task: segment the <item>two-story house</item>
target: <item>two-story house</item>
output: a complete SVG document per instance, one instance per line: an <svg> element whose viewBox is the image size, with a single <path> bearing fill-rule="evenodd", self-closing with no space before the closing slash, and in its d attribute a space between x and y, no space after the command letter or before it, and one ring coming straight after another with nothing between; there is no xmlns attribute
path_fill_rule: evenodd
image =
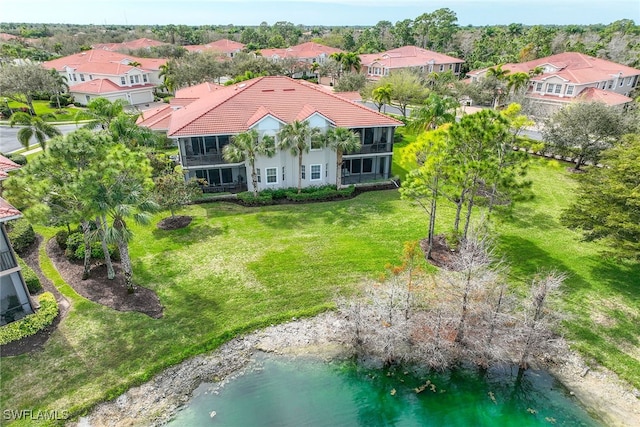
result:
<svg viewBox="0 0 640 427"><path fill-rule="evenodd" d="M312 42L306 42L301 44L285 48L263 49L260 51L260 55L275 62L281 62L288 59L293 59L297 61L298 65L305 70L294 74L292 77L299 78L305 75L314 75L311 68L314 63L322 64L326 62L333 53L345 53L342 50Z"/></svg>
<svg viewBox="0 0 640 427"><path fill-rule="evenodd" d="M0 196L0 326L19 319L34 312L34 306L23 278L4 225L8 221L17 219L21 217L21 213ZM9 176L7 172L19 168L19 166L5 157L0 155L0 182Z"/></svg>
<svg viewBox="0 0 640 427"><path fill-rule="evenodd" d="M577 100L586 101L599 101L611 106L623 107L633 101L629 96L640 80L640 70L606 60L575 52L566 52L522 63L509 63L501 65L503 70L507 70L511 73L522 72L531 74L525 96L537 106L537 115L549 115L561 107ZM467 77L472 81L479 81L485 77L489 68L467 72Z"/></svg>
<svg viewBox="0 0 640 427"><path fill-rule="evenodd" d="M171 112L167 135L178 142L181 163L188 178L199 178L208 181L210 191L235 191L252 190L251 173L247 162L229 163L223 159L223 150L235 135L255 129L261 137L268 135L277 138L278 132L286 124L296 121L306 121L323 132L336 127L348 128L360 136L362 146L359 152L344 154L342 165L342 183L347 184L389 179L391 174L394 132L401 122L343 98L307 82L280 76L262 77L211 91L199 99ZM274 157L258 156L256 162L258 177L258 189L296 187L301 173L303 187L336 184L337 153L329 148L312 146L309 140L309 152L304 154L302 168L298 168L298 159L288 150L279 150Z"/></svg>
<svg viewBox="0 0 640 427"><path fill-rule="evenodd" d="M403 69L417 71L421 73L430 73L434 72L439 73L450 71L455 75L459 75L464 60L460 59L414 46L406 46L382 52L371 54L364 54L360 55L361 63L361 69L366 75L369 80L377 80L384 76L388 76L392 72Z"/></svg>
<svg viewBox="0 0 640 427"><path fill-rule="evenodd" d="M64 76L69 87L69 93L73 95L77 103L85 105L98 96L114 101L120 99L127 101L131 105L147 104L154 100L154 89L163 83L160 77L160 67L166 63L167 59L147 58L138 58L105 50L91 50L45 62L41 65L48 69L54 69Z"/></svg>
<svg viewBox="0 0 640 427"><path fill-rule="evenodd" d="M149 50L153 47L157 47L167 45L167 43L161 42L157 40L146 38L141 38L133 40L117 43L102 43L91 45L92 49L100 50L104 50L117 52L119 51L123 52L136 50L143 49Z"/></svg>

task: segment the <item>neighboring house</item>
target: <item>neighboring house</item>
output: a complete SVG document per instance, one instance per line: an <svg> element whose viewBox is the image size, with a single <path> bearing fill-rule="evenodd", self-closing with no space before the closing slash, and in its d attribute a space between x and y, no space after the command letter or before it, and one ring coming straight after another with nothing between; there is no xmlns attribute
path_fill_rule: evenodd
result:
<svg viewBox="0 0 640 427"><path fill-rule="evenodd" d="M343 98L307 82L280 76L258 78L213 90L187 105L172 111L171 105L163 113L169 113L167 135L178 142L181 163L187 178L201 178L209 183L208 191L237 191L252 190L251 171L247 162L229 163L222 158L223 149L234 136L255 128L261 137L267 135L275 137L283 126L294 121L306 121L323 132L335 127L346 127L359 134L363 145L359 152L344 155L342 168L343 184L361 183L391 178L394 132L401 122ZM298 160L288 150L278 151L272 159L261 155L255 160L259 178L258 189L296 187L298 183ZM328 148L313 148L303 156L302 183L304 187L336 184L336 153ZM151 123L155 119L159 125L150 127L159 131L167 123L161 119L162 111L145 112L142 123Z"/></svg>
<svg viewBox="0 0 640 427"><path fill-rule="evenodd" d="M167 133L171 116L174 111L191 103L205 96L210 93L225 87L225 86L207 82L201 84L196 85L177 90L173 99L171 99L170 104L166 104L161 106L143 111L137 120L137 125L149 128L155 131Z"/></svg>
<svg viewBox="0 0 640 427"><path fill-rule="evenodd" d="M293 59L297 61L299 66L306 71L304 71L293 74L292 77L296 78L300 78L306 75L314 75L311 71L311 66L315 63L322 64L326 62L333 53L345 53L342 50L312 42L307 42L287 48L269 49L261 49L260 55L275 62L281 62L288 59Z"/></svg>
<svg viewBox="0 0 640 427"><path fill-rule="evenodd" d="M0 197L0 326L19 319L34 312L34 305L31 300L19 266L9 240L4 224L8 221L20 218L22 215L18 210ZM0 181L8 177L7 172L19 168L19 166L5 157L0 155Z"/></svg>
<svg viewBox="0 0 640 427"><path fill-rule="evenodd" d="M534 102L540 115L548 115L565 105L576 100L599 101L611 106L623 107L633 101L629 96L632 90L637 86L640 79L640 70L606 60L589 56L585 54L573 52L567 52L522 63L510 63L501 65L503 70L508 70L512 73L521 72L527 73L538 68L543 74L531 76L524 96ZM467 78L471 81L481 81L486 75L488 68L467 72Z"/></svg>
<svg viewBox="0 0 640 427"><path fill-rule="evenodd" d="M434 72L438 73L450 71L455 75L459 75L464 60L460 59L414 46L406 46L383 52L372 54L364 54L360 55L362 72L366 73L368 79L373 80L377 80L395 71L403 69L414 70L424 73L430 73Z"/></svg>
<svg viewBox="0 0 640 427"><path fill-rule="evenodd" d="M65 57L42 63L46 69L54 69L64 76L69 87L69 93L73 95L77 103L85 105L97 97L103 97L113 101L120 99L124 100L133 105L147 104L154 100L154 89L162 84L160 76L160 67L166 63L167 59L147 58L139 58L105 50L90 50Z"/></svg>
<svg viewBox="0 0 640 427"><path fill-rule="evenodd" d="M135 40L119 43L103 43L92 45L92 49L99 50L114 51L112 52L123 51L145 49L149 50L153 47L167 45L167 43L162 42L155 40L147 38L141 38Z"/></svg>
<svg viewBox="0 0 640 427"><path fill-rule="evenodd" d="M242 43L231 40L226 39L222 39L214 42L208 43L204 45L188 45L183 47L190 52L213 52L220 53L232 58L238 53L242 51L246 47Z"/></svg>

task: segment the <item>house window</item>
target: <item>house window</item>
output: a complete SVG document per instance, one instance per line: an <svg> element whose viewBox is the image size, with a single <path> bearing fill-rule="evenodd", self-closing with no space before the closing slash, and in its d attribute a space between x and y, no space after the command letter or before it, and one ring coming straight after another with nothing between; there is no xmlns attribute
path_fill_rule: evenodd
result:
<svg viewBox="0 0 640 427"><path fill-rule="evenodd" d="M266 168L266 183L269 184L276 184L277 182L277 168Z"/></svg>
<svg viewBox="0 0 640 427"><path fill-rule="evenodd" d="M384 75L388 76L389 74L389 70L390 69L386 68L384 70Z"/></svg>
<svg viewBox="0 0 640 427"><path fill-rule="evenodd" d="M134 75L130 76L130 83L133 84L134 82L134 76L132 76Z"/></svg>
<svg viewBox="0 0 640 427"><path fill-rule="evenodd" d="M283 165L282 170L282 180L284 183L285 179L285 168Z"/></svg>
<svg viewBox="0 0 640 427"><path fill-rule="evenodd" d="M619 86L623 86L624 80L622 77L620 80Z"/></svg>
<svg viewBox="0 0 640 427"><path fill-rule="evenodd" d="M453 69L453 64L449 64L449 65L448 69L451 70Z"/></svg>
<svg viewBox="0 0 640 427"><path fill-rule="evenodd" d="M325 164L325 177L328 177L328 164L329 163Z"/></svg>
<svg viewBox="0 0 640 427"><path fill-rule="evenodd" d="M306 179L306 169L305 165L301 165L301 179Z"/></svg>
<svg viewBox="0 0 640 427"><path fill-rule="evenodd" d="M314 164L316 165L311 165L311 175L310 180L313 181L317 181L321 179L321 165L319 164Z"/></svg>
<svg viewBox="0 0 640 427"><path fill-rule="evenodd" d="M257 178L257 182L260 183L261 181L261 172L259 168L257 168L256 171Z"/></svg>
<svg viewBox="0 0 640 427"><path fill-rule="evenodd" d="M566 94L568 95L572 95L574 90L574 86L572 85L568 85L566 90Z"/></svg>
<svg viewBox="0 0 640 427"><path fill-rule="evenodd" d="M126 79L125 77L121 77L121 85L125 85L126 83Z"/></svg>
<svg viewBox="0 0 640 427"><path fill-rule="evenodd" d="M91 99L89 95L86 95L86 102L89 103Z"/></svg>
<svg viewBox="0 0 640 427"><path fill-rule="evenodd" d="M77 78L75 72L73 75L73 81L77 81Z"/></svg>
<svg viewBox="0 0 640 427"><path fill-rule="evenodd" d="M93 80L93 76L91 75L89 75L89 79L92 80Z"/></svg>
<svg viewBox="0 0 640 427"><path fill-rule="evenodd" d="M562 85L558 84L555 87L555 92L556 94L560 94L561 93Z"/></svg>
<svg viewBox="0 0 640 427"><path fill-rule="evenodd" d="M137 75L134 76L135 79L135 83L139 83L139 76Z"/></svg>
<svg viewBox="0 0 640 427"><path fill-rule="evenodd" d="M80 74L80 79L81 81L85 81L85 79L84 74Z"/></svg>
<svg viewBox="0 0 640 427"><path fill-rule="evenodd" d="M536 85L536 90L537 92L541 92L543 88L543 84L542 82L538 82Z"/></svg>
<svg viewBox="0 0 640 427"><path fill-rule="evenodd" d="M442 72L444 71L444 64L441 64L439 67L439 71Z"/></svg>
<svg viewBox="0 0 640 427"><path fill-rule="evenodd" d="M366 158L362 159L362 172L365 173L372 173L373 169L373 159L371 158Z"/></svg>
<svg viewBox="0 0 640 427"><path fill-rule="evenodd" d="M552 84L548 84L547 87L547 93L553 93L554 87L556 85Z"/></svg>
<svg viewBox="0 0 640 427"><path fill-rule="evenodd" d="M146 74L144 74L143 77L143 82L146 83L148 82L148 79Z"/></svg>
<svg viewBox="0 0 640 427"><path fill-rule="evenodd" d="M631 86L632 85L633 77L628 77L627 80L627 86Z"/></svg>

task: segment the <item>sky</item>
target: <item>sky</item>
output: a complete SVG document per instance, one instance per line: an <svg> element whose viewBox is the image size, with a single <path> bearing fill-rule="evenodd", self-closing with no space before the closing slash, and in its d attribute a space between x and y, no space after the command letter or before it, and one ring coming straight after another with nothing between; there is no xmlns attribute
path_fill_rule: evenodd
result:
<svg viewBox="0 0 640 427"><path fill-rule="evenodd" d="M283 21L306 25L373 25L382 20L394 22L406 19L413 19L423 13L446 7L456 12L459 26L521 23L526 25L541 24L607 24L620 19L631 19L640 25L640 0L450 0L446 1L418 0L246 0L229 1L205 0L0 0L0 22L93 24L97 25L112 24L159 25L173 24L198 25L258 25L262 22L273 23Z"/></svg>

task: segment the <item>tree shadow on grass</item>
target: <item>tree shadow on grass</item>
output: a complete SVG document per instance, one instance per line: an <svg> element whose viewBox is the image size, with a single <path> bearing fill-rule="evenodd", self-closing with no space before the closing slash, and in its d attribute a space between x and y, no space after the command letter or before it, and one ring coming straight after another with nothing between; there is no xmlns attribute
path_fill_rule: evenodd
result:
<svg viewBox="0 0 640 427"><path fill-rule="evenodd" d="M212 224L202 220L198 221L193 221L188 227L172 230L164 230L156 227L152 232L153 235L156 240L160 241L164 239L169 239L172 241L181 241L188 244L201 241L213 237L222 235L228 233L228 224Z"/></svg>
<svg viewBox="0 0 640 427"><path fill-rule="evenodd" d="M502 221L520 229L540 229L544 230L556 228L558 226L558 222L551 215L531 209L520 209L514 212L512 211L506 211L504 216L500 217Z"/></svg>
<svg viewBox="0 0 640 427"><path fill-rule="evenodd" d="M498 241L498 247L510 267L511 275L518 280L524 282L529 282L532 277L541 272L556 271L567 274L565 285L574 290L584 290L591 288L591 284L561 260L552 256L546 251L542 249L534 243L524 238L517 236L501 236Z"/></svg>
<svg viewBox="0 0 640 427"><path fill-rule="evenodd" d="M640 263L636 263L629 261L617 261L611 258L606 258L591 269L591 274L598 282L603 284L613 292L621 294L630 302L640 308Z"/></svg>

